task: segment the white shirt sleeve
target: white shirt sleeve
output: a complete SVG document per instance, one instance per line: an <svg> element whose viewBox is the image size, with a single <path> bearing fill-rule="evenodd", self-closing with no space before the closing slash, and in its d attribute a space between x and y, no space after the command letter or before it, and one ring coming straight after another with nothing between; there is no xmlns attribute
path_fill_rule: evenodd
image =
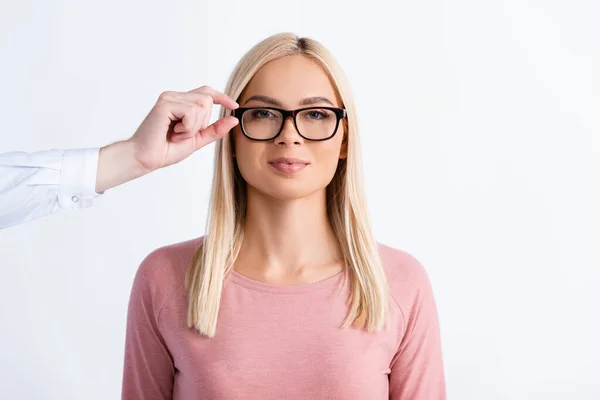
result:
<svg viewBox="0 0 600 400"><path fill-rule="evenodd" d="M62 150L58 149L42 151L33 153L21 152L13 152L0 154L0 229L42 217L63 209L77 209L89 207L93 204L94 199L102 195L95 191L99 152L99 147L82 149Z"/></svg>

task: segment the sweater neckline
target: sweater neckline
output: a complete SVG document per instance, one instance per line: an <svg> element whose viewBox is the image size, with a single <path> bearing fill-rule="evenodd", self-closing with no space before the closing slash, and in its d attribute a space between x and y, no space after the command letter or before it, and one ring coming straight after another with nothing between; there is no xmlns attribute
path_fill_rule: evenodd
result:
<svg viewBox="0 0 600 400"><path fill-rule="evenodd" d="M241 286L254 290L266 292L286 294L296 294L310 292L327 288L335 285L341 282L344 274L344 269L331 276L315 282L293 285L279 285L255 280L244 275L232 269L229 274L229 277L231 281Z"/></svg>

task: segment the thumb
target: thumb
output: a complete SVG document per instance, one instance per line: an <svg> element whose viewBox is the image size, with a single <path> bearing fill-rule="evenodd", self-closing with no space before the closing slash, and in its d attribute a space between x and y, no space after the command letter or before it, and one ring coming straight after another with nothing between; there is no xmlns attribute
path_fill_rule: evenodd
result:
<svg viewBox="0 0 600 400"><path fill-rule="evenodd" d="M203 147L210 143L223 137L234 127L239 123L238 119L232 116L227 116L216 121L210 125L206 128L198 132L195 137L195 149L198 150Z"/></svg>

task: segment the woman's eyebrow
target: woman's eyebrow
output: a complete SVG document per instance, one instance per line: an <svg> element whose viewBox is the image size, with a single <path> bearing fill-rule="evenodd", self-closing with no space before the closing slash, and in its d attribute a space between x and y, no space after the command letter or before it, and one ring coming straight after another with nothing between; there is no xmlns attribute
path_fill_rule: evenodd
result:
<svg viewBox="0 0 600 400"><path fill-rule="evenodd" d="M255 101L259 101L278 107L283 107L283 103L278 100L264 95L254 95L246 100L246 102ZM304 106L311 105L319 103L325 103L329 104L333 106L334 104L328 98L319 96L305 98L299 102L299 106Z"/></svg>
<svg viewBox="0 0 600 400"><path fill-rule="evenodd" d="M261 95L254 95L247 99L246 102L249 102L254 100L256 101L260 101L278 107L283 107L283 104L279 101L273 98L267 96Z"/></svg>
<svg viewBox="0 0 600 400"><path fill-rule="evenodd" d="M332 106L334 105L330 100L325 97L317 96L313 97L309 97L302 100L299 104L302 106L310 105L318 103L326 103L331 105Z"/></svg>

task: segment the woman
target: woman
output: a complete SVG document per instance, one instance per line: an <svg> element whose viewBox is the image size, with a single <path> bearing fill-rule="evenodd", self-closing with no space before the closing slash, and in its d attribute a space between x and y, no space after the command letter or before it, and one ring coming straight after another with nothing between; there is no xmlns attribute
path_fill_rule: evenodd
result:
<svg viewBox="0 0 600 400"><path fill-rule="evenodd" d="M231 131L217 142L211 202L206 236L154 250L142 263L135 278L128 312L123 399L444 399L446 395L437 311L428 277L420 263L408 253L377 243L371 232L361 180L359 139L353 100L343 72L326 49L316 41L287 34L273 35L255 46L240 61L227 84L226 93L238 102L222 100L221 126L231 123ZM193 128L193 117L185 118L173 128L176 133Z"/></svg>

